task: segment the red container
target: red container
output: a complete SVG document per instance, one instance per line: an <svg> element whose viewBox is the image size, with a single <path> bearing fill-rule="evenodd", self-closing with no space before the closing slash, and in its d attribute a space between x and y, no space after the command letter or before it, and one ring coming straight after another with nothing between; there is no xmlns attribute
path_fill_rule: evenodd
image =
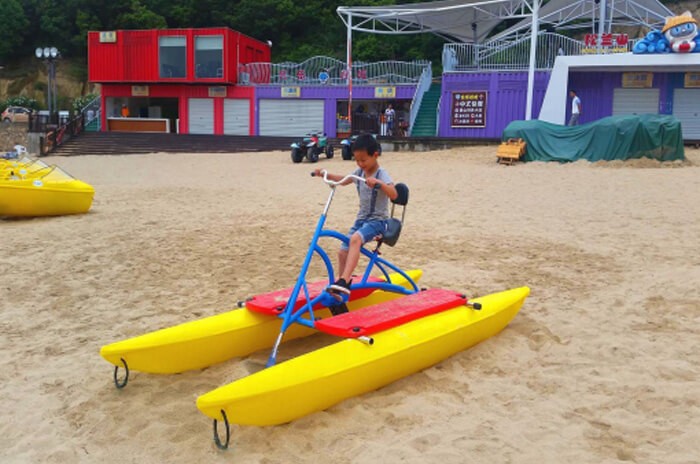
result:
<svg viewBox="0 0 700 464"><path fill-rule="evenodd" d="M88 77L90 82L100 83L149 84L183 83L190 84L213 84L232 85L237 83L238 65L256 62L270 62L271 56L269 45L227 28L201 28L195 29L93 31L88 32ZM185 44L185 61L173 77L161 52L160 42L163 37L175 38ZM195 45L197 38L218 37L222 38L222 52L219 60L197 63Z"/></svg>

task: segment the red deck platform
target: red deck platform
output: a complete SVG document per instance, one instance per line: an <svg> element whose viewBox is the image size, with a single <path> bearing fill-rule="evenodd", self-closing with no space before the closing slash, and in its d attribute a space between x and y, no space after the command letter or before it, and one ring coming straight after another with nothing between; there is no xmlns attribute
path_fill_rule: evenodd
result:
<svg viewBox="0 0 700 464"><path fill-rule="evenodd" d="M316 328L323 332L338 336L352 338L369 335L433 314L466 304L467 300L464 296L453 291L441 289L430 289L390 301L366 307L330 318L317 321Z"/></svg>
<svg viewBox="0 0 700 464"><path fill-rule="evenodd" d="M255 296L246 302L246 307L250 310L261 313L271 315L279 315L283 310L292 293L293 287L289 288L265 294ZM319 295L329 284L327 280L312 282L307 284L310 298L313 299ZM350 301L365 297L372 293L376 289L372 288L356 290L352 291L349 299ZM300 308L306 302L303 287L299 293L294 309ZM384 280L377 277L370 276L367 282L384 282ZM317 305L314 309L320 309L321 305Z"/></svg>

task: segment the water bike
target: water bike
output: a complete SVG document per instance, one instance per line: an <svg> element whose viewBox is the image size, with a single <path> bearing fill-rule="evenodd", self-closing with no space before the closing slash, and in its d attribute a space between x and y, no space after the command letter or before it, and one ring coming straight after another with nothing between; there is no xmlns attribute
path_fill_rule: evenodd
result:
<svg viewBox="0 0 700 464"><path fill-rule="evenodd" d="M349 236L323 227L337 187L349 179L364 182L363 178L349 175L337 182L328 179L327 172L322 171L324 180L331 190L315 230L294 287L249 298L239 303L239 308L226 313L168 328L102 347L101 355L114 366L114 383L121 389L127 384L130 369L154 373L172 373L195 369L271 347L267 368L197 397L197 408L213 420L215 444L222 449L228 448L231 435L230 424L263 426L281 424L327 408L345 399L373 390L428 367L501 331L517 313L529 293L529 288L523 287L470 300L462 293L441 289L420 289L417 282L423 274L420 270L404 271L380 255L381 245L395 245L400 235L408 201L408 187L396 183L398 196L393 203L387 231L373 242L374 249L361 248L361 253L368 261L364 274L354 277L349 295L330 292L329 285L336 280L330 256L319 244L320 238L332 238L349 245ZM315 333L321 332L342 338L339 342L277 364L277 358L282 342ZM308 283L307 274L314 256L321 259L329 279ZM401 219L393 217L396 205L402 206ZM225 427L225 439L219 429L219 422ZM126 374L118 375L121 367Z"/></svg>

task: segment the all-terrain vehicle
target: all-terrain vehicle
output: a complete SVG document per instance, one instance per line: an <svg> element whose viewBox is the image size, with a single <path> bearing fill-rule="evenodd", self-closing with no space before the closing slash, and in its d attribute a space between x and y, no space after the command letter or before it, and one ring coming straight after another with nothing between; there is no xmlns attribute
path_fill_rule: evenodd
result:
<svg viewBox="0 0 700 464"><path fill-rule="evenodd" d="M330 159L334 157L334 150L332 146L328 141L326 134L321 132L308 133L300 142L295 142L291 144L291 158L294 163L300 163L305 156L308 160L308 161L314 163L318 161L319 155L325 152L327 158Z"/></svg>
<svg viewBox="0 0 700 464"><path fill-rule="evenodd" d="M341 152L342 159L347 161L353 159L352 147L352 143L355 141L358 136L354 134L351 138L344 139L340 142L342 147ZM378 143L378 149L380 156L382 151L381 144ZM376 134L372 134L376 140Z"/></svg>

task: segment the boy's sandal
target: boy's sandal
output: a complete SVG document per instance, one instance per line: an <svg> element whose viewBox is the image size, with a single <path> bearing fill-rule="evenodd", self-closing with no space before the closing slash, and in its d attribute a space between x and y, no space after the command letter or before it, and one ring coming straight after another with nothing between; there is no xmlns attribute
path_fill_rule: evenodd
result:
<svg viewBox="0 0 700 464"><path fill-rule="evenodd" d="M350 289L337 283L330 285L325 289L331 293L343 293L349 295L351 293Z"/></svg>

